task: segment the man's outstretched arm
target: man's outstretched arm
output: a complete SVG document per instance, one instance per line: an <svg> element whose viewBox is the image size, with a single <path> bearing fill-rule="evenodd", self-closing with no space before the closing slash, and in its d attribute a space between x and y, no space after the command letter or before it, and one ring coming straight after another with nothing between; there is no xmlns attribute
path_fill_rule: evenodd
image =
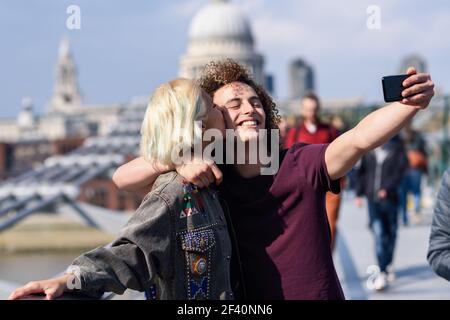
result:
<svg viewBox="0 0 450 320"><path fill-rule="evenodd" d="M398 133L403 126L421 109L425 109L429 105L430 101L434 94L434 85L431 80L430 75L421 73L419 75L414 68L409 68L407 72L410 76L403 83L404 89L401 96L406 97L400 102L395 102L388 105L373 112L360 121L357 126L340 136L330 144L325 153L325 159L329 176L334 180L344 176L356 163L365 153L381 145Z"/></svg>

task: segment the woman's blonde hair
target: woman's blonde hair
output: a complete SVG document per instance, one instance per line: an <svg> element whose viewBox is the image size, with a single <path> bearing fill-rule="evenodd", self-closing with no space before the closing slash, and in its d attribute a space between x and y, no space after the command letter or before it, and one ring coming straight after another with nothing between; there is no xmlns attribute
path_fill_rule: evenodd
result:
<svg viewBox="0 0 450 320"><path fill-rule="evenodd" d="M205 102L202 95L202 89L195 81L179 78L163 84L156 89L149 101L141 128L141 133L140 150L141 156L148 161L153 161L157 160L159 163L167 165L173 162L171 158L173 150L180 150L180 148L191 148L195 141L201 141L202 127L194 122L200 120L200 115L206 112Z"/></svg>

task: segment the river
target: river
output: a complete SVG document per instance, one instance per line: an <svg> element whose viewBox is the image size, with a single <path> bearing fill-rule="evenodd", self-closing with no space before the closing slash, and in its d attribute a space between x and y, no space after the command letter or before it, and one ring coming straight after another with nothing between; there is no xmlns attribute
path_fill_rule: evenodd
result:
<svg viewBox="0 0 450 320"><path fill-rule="evenodd" d="M0 255L0 299L5 299L12 286L18 285L22 285L30 281L50 278L65 270L78 255L77 253L62 253L22 254Z"/></svg>

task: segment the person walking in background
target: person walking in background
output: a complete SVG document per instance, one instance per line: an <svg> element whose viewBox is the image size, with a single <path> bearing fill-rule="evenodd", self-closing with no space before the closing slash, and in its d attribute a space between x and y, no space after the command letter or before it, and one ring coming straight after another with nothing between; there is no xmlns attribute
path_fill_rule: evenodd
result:
<svg viewBox="0 0 450 320"><path fill-rule="evenodd" d="M407 167L407 159L404 147L398 135L397 135L381 146L368 153L362 158L356 171L356 192L357 196L356 200L358 208L362 206L362 195L366 196L368 202L369 224L375 239L376 256L380 270L380 272L374 282L374 288L377 290L384 290L388 281L393 281L395 277L393 272L392 265L396 240L398 221L398 186Z"/></svg>
<svg viewBox="0 0 450 320"><path fill-rule="evenodd" d="M420 220L421 202L421 183L423 174L427 172L428 165L426 147L425 141L420 133L412 128L412 122L410 121L401 132L401 136L405 144L409 164L408 169L402 179L400 187L399 204L402 219L405 226L409 224L407 203L408 205L408 194L412 192L414 199L414 217L417 222Z"/></svg>
<svg viewBox="0 0 450 320"><path fill-rule="evenodd" d="M338 135L337 131L333 126L323 122L320 117L320 109L321 107L320 100L316 94L312 93L308 93L301 99L301 117L302 119L299 125L289 130L284 143L284 148L290 148L294 143L299 142L309 144L319 144L332 142Z"/></svg>
<svg viewBox="0 0 450 320"><path fill-rule="evenodd" d="M279 129L280 139L282 141L284 141L285 138L287 133L289 130L290 129L288 124L287 117L285 116L280 116L280 120L278 125Z"/></svg>
<svg viewBox="0 0 450 320"><path fill-rule="evenodd" d="M324 123L320 118L320 100L316 94L312 93L308 93L302 98L301 105L301 112L302 120L298 126L289 130L284 141L284 147L289 148L294 144L298 142L308 144L319 144L330 143L338 137L338 132L332 125ZM341 193L335 194L331 192L326 192L326 210L331 233L331 238L332 248L334 248L337 226L336 226L339 213L341 198ZM343 184L343 178L340 183Z"/></svg>
<svg viewBox="0 0 450 320"><path fill-rule="evenodd" d="M434 210L434 215L431 230L427 258L430 265L436 274L449 281L450 281L450 168L444 173Z"/></svg>

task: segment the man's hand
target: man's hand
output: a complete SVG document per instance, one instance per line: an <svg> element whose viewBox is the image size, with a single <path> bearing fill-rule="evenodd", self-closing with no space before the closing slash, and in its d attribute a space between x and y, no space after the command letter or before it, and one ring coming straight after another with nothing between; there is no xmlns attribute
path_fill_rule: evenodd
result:
<svg viewBox="0 0 450 320"><path fill-rule="evenodd" d="M430 78L430 75L422 73L418 74L414 68L410 67L407 71L409 77L403 81L403 85L405 88L401 94L405 97L402 101L392 103L371 113L361 120L356 127L346 132L333 141L326 150L325 159L330 178L334 180L344 176L365 153L383 144L399 132L402 127L412 119L419 110L427 108L434 94L434 85Z"/></svg>
<svg viewBox="0 0 450 320"><path fill-rule="evenodd" d="M215 182L217 185L221 183L223 179L223 174L217 166L214 161L210 160L195 159L191 162L187 163L177 166L176 167L176 171L187 181L195 185L200 188L206 187Z"/></svg>
<svg viewBox="0 0 450 320"><path fill-rule="evenodd" d="M400 103L413 106L415 106L420 109L424 109L427 108L431 100L434 95L434 84L431 79L430 75L426 73L417 73L416 69L412 67L408 67L407 74L411 76L404 80L403 85L405 89L402 92L403 99Z"/></svg>

